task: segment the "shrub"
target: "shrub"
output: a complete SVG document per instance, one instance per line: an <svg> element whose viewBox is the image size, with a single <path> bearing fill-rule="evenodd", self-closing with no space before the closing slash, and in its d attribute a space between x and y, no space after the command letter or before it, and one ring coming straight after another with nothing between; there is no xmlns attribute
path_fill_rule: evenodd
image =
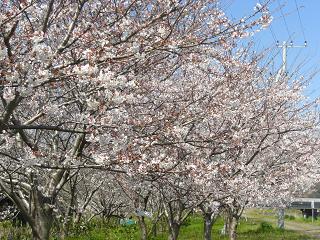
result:
<svg viewBox="0 0 320 240"><path fill-rule="evenodd" d="M272 225L270 223L266 222L261 222L259 227L257 231L260 232L270 232L274 231L274 229Z"/></svg>
<svg viewBox="0 0 320 240"><path fill-rule="evenodd" d="M285 215L285 219L291 220L295 220L295 216L291 215Z"/></svg>

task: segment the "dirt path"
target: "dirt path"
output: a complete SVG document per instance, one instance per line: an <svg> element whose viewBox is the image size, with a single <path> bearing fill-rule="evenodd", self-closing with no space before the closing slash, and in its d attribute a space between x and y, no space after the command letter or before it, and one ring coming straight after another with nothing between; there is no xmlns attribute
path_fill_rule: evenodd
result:
<svg viewBox="0 0 320 240"><path fill-rule="evenodd" d="M320 226L316 226L311 224L306 223L302 223L290 221L285 221L285 229L302 232L303 233L307 235L309 235L317 239L320 239ZM273 222L276 223L276 221Z"/></svg>
<svg viewBox="0 0 320 240"><path fill-rule="evenodd" d="M299 222L289 221L285 221L285 229L290 230L297 231L306 235L314 237L316 239L320 239L320 226L319 226L312 224ZM277 224L277 220L274 216L262 215L258 217L255 215L253 215L249 212L251 211L246 211L245 216L246 217L255 220L255 219L260 222L263 221L271 223L275 225Z"/></svg>

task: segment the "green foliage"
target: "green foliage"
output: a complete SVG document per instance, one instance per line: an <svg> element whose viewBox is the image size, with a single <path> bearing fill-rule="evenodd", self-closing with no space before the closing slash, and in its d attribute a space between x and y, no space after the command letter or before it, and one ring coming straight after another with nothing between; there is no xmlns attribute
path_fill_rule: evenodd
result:
<svg viewBox="0 0 320 240"><path fill-rule="evenodd" d="M257 232L273 232L275 230L271 224L267 222L261 222L259 228L258 227Z"/></svg>
<svg viewBox="0 0 320 240"><path fill-rule="evenodd" d="M190 217L188 218L183 222L182 226L185 227L192 225L191 224L191 218Z"/></svg>
<svg viewBox="0 0 320 240"><path fill-rule="evenodd" d="M3 240L11 239L14 240L27 240L32 239L32 234L30 228L29 228L25 226L15 227L12 223L11 221L2 221L4 222L0 222L0 239Z"/></svg>
<svg viewBox="0 0 320 240"><path fill-rule="evenodd" d="M261 222L261 223L249 220L250 221L241 221L238 230L238 234L239 240L310 240L313 238L291 231L281 230L275 229L269 222ZM68 240L103 240L107 239L114 240L139 240L140 238L139 231L137 226L120 226L116 227L100 229L100 233L97 229L83 236L79 236L75 238L68 238ZM179 238L181 240L196 240L203 239L203 221L201 217L196 215L189 217L187 226L182 226ZM219 235L223 225L223 219L219 218L214 225L212 234L214 239L221 240L227 240L228 237ZM147 239L151 240L167 240L168 236L164 228L163 231L158 231L157 237L151 236Z"/></svg>
<svg viewBox="0 0 320 240"><path fill-rule="evenodd" d="M65 239L72 240L104 240L106 239L106 235L104 231L101 229L95 229L87 233L76 236L77 235L71 236Z"/></svg>
<svg viewBox="0 0 320 240"><path fill-rule="evenodd" d="M296 217L292 215L287 215L286 213L285 218L287 220L295 220L296 218Z"/></svg>
<svg viewBox="0 0 320 240"><path fill-rule="evenodd" d="M140 233L137 225L125 226L121 226L117 224L104 224L104 222L98 219L96 219L88 223L82 223L70 230L70 236L65 239L68 240L140 240ZM314 238L302 235L296 232L276 229L268 222L259 222L259 220L247 220L249 221L241 220L238 229L238 239L240 240L310 240ZM187 225L186 223L181 229L179 237L180 240L196 240L203 239L203 219L197 215L193 215L188 218ZM0 225L0 240L7 240L10 235L13 240L26 240L32 239L30 229L26 227L15 228L10 222L2 222ZM223 218L218 218L213 227L212 234L213 238L219 240L227 240L228 236L221 236L220 232L223 226ZM157 236L149 236L148 240L168 240L168 235L166 226L160 225L157 230ZM60 240L61 238L57 232L53 232L51 240Z"/></svg>
<svg viewBox="0 0 320 240"><path fill-rule="evenodd" d="M136 225L130 225L128 226L121 226L111 229L110 228L108 232L107 230L107 239L122 240L122 239L131 240L139 239L139 234Z"/></svg>

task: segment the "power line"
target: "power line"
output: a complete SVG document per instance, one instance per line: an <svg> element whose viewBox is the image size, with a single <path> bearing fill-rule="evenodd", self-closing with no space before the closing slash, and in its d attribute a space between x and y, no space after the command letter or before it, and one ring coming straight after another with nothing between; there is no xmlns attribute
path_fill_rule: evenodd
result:
<svg viewBox="0 0 320 240"><path fill-rule="evenodd" d="M269 29L273 38L276 43L277 41L277 39L275 34L273 30L271 25L270 24Z"/></svg>
<svg viewBox="0 0 320 240"><path fill-rule="evenodd" d="M277 42L277 38L273 30L271 25L267 28L270 30L273 40L274 38L275 44ZM259 2L258 0L259 4L263 5L266 3L263 3L259 0Z"/></svg>
<svg viewBox="0 0 320 240"><path fill-rule="evenodd" d="M295 3L299 19L301 29L305 42L306 40L306 38L302 22L300 12L298 6L297 1L295 0Z"/></svg>
<svg viewBox="0 0 320 240"><path fill-rule="evenodd" d="M283 20L284 21L287 33L288 33L289 39L291 39L291 35L289 29L285 16L282 9L284 7L282 6L281 5L279 0L277 0L280 10Z"/></svg>

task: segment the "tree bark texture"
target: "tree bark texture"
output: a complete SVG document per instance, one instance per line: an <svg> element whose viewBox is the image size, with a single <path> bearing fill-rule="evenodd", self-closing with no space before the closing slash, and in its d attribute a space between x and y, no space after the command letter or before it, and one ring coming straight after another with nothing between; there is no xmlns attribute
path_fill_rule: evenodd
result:
<svg viewBox="0 0 320 240"><path fill-rule="evenodd" d="M143 217L138 217L138 222L141 234L141 237L140 235L141 240L147 240L148 233L147 230L147 225L146 225L144 217L142 216Z"/></svg>
<svg viewBox="0 0 320 240"><path fill-rule="evenodd" d="M238 218L234 216L230 216L229 221L229 232L228 230L229 235L229 239L232 240L237 240L237 230L238 222Z"/></svg>
<svg viewBox="0 0 320 240"><path fill-rule="evenodd" d="M179 233L180 229L180 225L176 223L171 223L173 224L169 224L169 235L168 240L177 240L178 238Z"/></svg>
<svg viewBox="0 0 320 240"><path fill-rule="evenodd" d="M211 240L212 238L212 233L211 235L212 230L213 222L214 224L214 219L212 219L212 217L208 215L205 215L204 218L204 240Z"/></svg>

